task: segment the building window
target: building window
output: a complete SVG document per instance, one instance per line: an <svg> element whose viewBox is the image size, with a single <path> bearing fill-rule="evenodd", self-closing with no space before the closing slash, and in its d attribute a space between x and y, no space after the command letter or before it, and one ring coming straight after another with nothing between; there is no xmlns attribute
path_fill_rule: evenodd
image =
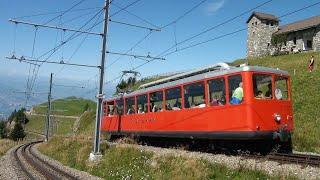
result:
<svg viewBox="0 0 320 180"><path fill-rule="evenodd" d="M269 21L268 22L267 20L266 25L269 25Z"/></svg>
<svg viewBox="0 0 320 180"><path fill-rule="evenodd" d="M296 45L297 41L297 39L298 38L294 37L293 40L294 45Z"/></svg>
<svg viewBox="0 0 320 180"><path fill-rule="evenodd" d="M306 42L307 46L307 48L310 49L312 49L312 41L311 40L307 40L307 44Z"/></svg>
<svg viewBox="0 0 320 180"><path fill-rule="evenodd" d="M267 46L268 48L270 45L270 43L268 43Z"/></svg>
<svg viewBox="0 0 320 180"><path fill-rule="evenodd" d="M255 25L257 25L257 22L255 22Z"/></svg>
<svg viewBox="0 0 320 180"><path fill-rule="evenodd" d="M226 104L225 87L225 82L224 78L218 78L220 79L216 79L208 81L209 93L209 105L212 106L224 105Z"/></svg>
<svg viewBox="0 0 320 180"><path fill-rule="evenodd" d="M138 114L139 112L139 114L146 113L148 112L148 99L146 94L143 95L137 96Z"/></svg>
<svg viewBox="0 0 320 180"><path fill-rule="evenodd" d="M188 108L201 107L205 107L205 96L204 83L202 82L201 82L193 84L184 86L184 100L185 106L183 107Z"/></svg>
<svg viewBox="0 0 320 180"><path fill-rule="evenodd" d="M153 93L150 94L150 102L151 106L150 106L151 108L151 110L150 108L151 112L158 112L163 110L163 92L161 91Z"/></svg>
<svg viewBox="0 0 320 180"><path fill-rule="evenodd" d="M126 114L135 114L135 98L133 97L129 97L131 98L127 98L125 99L126 103Z"/></svg>
<svg viewBox="0 0 320 180"><path fill-rule="evenodd" d="M230 103L233 104L241 104L243 100L244 95L243 88L242 78L241 75L233 75L235 76L231 76L228 78L229 86L229 93Z"/></svg>
<svg viewBox="0 0 320 180"><path fill-rule="evenodd" d="M180 110L181 108L182 101L181 94L181 89L180 87L176 87L176 88L169 89L165 91L166 108L166 110Z"/></svg>
<svg viewBox="0 0 320 180"><path fill-rule="evenodd" d="M274 25L272 21L270 24L272 27Z"/></svg>

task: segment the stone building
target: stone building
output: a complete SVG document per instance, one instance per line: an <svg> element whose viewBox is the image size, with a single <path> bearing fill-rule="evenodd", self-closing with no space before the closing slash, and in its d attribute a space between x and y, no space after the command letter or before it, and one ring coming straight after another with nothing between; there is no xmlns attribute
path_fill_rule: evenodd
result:
<svg viewBox="0 0 320 180"><path fill-rule="evenodd" d="M275 16L271 14L262 13L258 12L253 12L247 21L248 28L247 49L247 57L255 57L268 55L281 54L293 53L312 50L316 51L320 51L320 16L316 16L303 20L292 23L285 25L279 26L279 19ZM272 43L272 38L278 37L282 37L281 43Z"/></svg>

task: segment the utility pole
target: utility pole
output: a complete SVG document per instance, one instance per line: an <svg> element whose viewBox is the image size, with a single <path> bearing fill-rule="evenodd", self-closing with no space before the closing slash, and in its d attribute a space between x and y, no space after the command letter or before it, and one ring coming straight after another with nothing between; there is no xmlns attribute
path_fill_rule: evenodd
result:
<svg viewBox="0 0 320 180"><path fill-rule="evenodd" d="M53 73L51 73L50 78L49 92L48 95L48 103L47 116L46 127L45 125L46 129L45 128L46 141L50 140L49 139L49 133L51 118L50 120L51 108L51 97L52 85L52 81Z"/></svg>
<svg viewBox="0 0 320 180"><path fill-rule="evenodd" d="M109 8L110 0L105 0L104 11L105 9L104 24L103 31L103 35L101 57L100 73L99 88L99 92L97 95L97 102L96 117L95 130L93 148L93 152L90 153L89 159L94 161L95 160L99 159L101 157L100 148L100 130L102 115L102 103L104 95L103 93L104 77L104 70L106 57L107 43L108 26L109 14Z"/></svg>

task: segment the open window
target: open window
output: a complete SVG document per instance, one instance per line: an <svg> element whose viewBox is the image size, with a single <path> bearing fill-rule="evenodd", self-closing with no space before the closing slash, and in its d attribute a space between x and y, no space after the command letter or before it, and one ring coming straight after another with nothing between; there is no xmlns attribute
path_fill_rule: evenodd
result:
<svg viewBox="0 0 320 180"><path fill-rule="evenodd" d="M158 92L151 93L150 96L150 108L151 112L158 112L163 110L163 93L162 91L158 91Z"/></svg>
<svg viewBox="0 0 320 180"><path fill-rule="evenodd" d="M205 101L205 91L204 84L203 82L199 82L197 83L196 83L184 86L184 107L187 108L205 107L206 106Z"/></svg>
<svg viewBox="0 0 320 180"><path fill-rule="evenodd" d="M141 95L137 96L137 103L138 109L137 113L140 114L147 113L148 111L148 98L147 94L143 94L145 95Z"/></svg>
<svg viewBox="0 0 320 180"><path fill-rule="evenodd" d="M181 92L181 87L177 87L175 88L167 89L165 92L166 108L166 110L180 110L181 108L182 103Z"/></svg>
<svg viewBox="0 0 320 180"><path fill-rule="evenodd" d="M225 83L225 82L224 78L217 78L219 79L210 80L208 81L209 95L209 105L212 106L218 106L225 105L226 103Z"/></svg>
<svg viewBox="0 0 320 180"><path fill-rule="evenodd" d="M125 99L126 103L126 114L135 114L136 110L135 112L135 97L130 97Z"/></svg>
<svg viewBox="0 0 320 180"><path fill-rule="evenodd" d="M115 114L115 109L116 109L114 105L114 101L110 101L106 103L107 111L108 116L111 116Z"/></svg>
<svg viewBox="0 0 320 180"><path fill-rule="evenodd" d="M255 99L271 99L273 98L272 89L272 76L270 75L258 74L254 74L252 78L253 82L253 90Z"/></svg>
<svg viewBox="0 0 320 180"><path fill-rule="evenodd" d="M243 86L242 79L241 75L236 75L228 77L229 89L229 94L230 104L236 105L237 104L241 104L243 101L244 94L243 91Z"/></svg>
<svg viewBox="0 0 320 180"><path fill-rule="evenodd" d="M275 98L278 100L287 100L289 99L288 88L288 79L285 77L278 77L280 76L276 77L275 82L275 90L274 95L275 93Z"/></svg>

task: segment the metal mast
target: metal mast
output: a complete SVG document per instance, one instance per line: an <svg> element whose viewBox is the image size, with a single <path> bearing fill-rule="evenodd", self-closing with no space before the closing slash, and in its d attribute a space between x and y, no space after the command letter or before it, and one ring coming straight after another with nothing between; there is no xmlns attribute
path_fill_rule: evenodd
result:
<svg viewBox="0 0 320 180"><path fill-rule="evenodd" d="M106 56L107 42L108 26L109 12L109 8L110 0L105 0L105 4L104 8L105 10L103 34L101 57L100 73L99 88L99 92L97 95L97 100L96 119L95 129L94 140L94 146L92 154L91 152L91 157L93 154L93 159L95 159L94 156L96 155L100 155L100 130L102 114L102 103L104 95L103 93L104 75L104 71Z"/></svg>
<svg viewBox="0 0 320 180"><path fill-rule="evenodd" d="M52 85L52 81L53 73L51 73L50 78L50 84L48 96L48 102L47 117L46 126L45 126L46 128L45 133L46 137L46 141L50 140L49 139L49 135L50 123L51 119L50 121L51 116L50 118L51 110L51 99Z"/></svg>

